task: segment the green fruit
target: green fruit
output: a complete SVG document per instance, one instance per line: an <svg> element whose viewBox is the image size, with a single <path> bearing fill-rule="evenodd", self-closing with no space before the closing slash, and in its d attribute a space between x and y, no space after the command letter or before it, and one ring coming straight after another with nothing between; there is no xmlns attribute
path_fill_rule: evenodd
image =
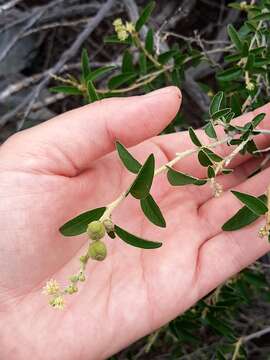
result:
<svg viewBox="0 0 270 360"><path fill-rule="evenodd" d="M105 235L105 228L103 224L99 221L94 221L89 224L87 229L87 233L90 239L94 240L98 240L104 237Z"/></svg>
<svg viewBox="0 0 270 360"><path fill-rule="evenodd" d="M95 241L89 245L88 253L89 257L95 260L100 261L104 260L105 259L107 255L107 251L106 246L102 241Z"/></svg>

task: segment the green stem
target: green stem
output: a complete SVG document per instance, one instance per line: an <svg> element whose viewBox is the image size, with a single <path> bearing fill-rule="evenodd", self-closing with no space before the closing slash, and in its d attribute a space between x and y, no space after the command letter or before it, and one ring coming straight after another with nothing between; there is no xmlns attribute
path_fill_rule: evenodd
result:
<svg viewBox="0 0 270 360"><path fill-rule="evenodd" d="M163 67L164 66L160 63L158 61L152 54L147 51L144 45L141 41L137 33L134 33L133 36L134 41L137 47L142 50L142 51L145 55L155 66L159 68Z"/></svg>

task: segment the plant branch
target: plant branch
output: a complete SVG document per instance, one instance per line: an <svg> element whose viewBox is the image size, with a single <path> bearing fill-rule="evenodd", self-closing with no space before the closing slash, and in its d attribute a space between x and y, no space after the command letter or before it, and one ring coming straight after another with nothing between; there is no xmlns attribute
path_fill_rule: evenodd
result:
<svg viewBox="0 0 270 360"><path fill-rule="evenodd" d="M163 165L159 168L155 170L154 175L154 177L168 170L168 167L172 167L174 165L179 161L199 151L200 148L193 148L180 153L176 153L176 154L175 158ZM117 198L111 203L107 205L106 210L102 217L101 217L100 221L102 221L110 217L115 208L120 205L127 195L127 192L125 191ZM232 138L227 136L227 137L217 141L204 146L205 147L209 148L213 148L225 143L229 141Z"/></svg>

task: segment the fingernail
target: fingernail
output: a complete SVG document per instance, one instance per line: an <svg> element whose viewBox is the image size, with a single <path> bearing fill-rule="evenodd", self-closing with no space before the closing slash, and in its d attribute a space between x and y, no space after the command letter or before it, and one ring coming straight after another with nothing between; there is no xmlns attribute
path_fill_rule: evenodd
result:
<svg viewBox="0 0 270 360"><path fill-rule="evenodd" d="M146 94L142 97L146 98L154 96L158 96L168 94L174 94L178 95L179 98L181 98L181 92L179 88L175 86L167 86L169 87L162 88L151 92Z"/></svg>

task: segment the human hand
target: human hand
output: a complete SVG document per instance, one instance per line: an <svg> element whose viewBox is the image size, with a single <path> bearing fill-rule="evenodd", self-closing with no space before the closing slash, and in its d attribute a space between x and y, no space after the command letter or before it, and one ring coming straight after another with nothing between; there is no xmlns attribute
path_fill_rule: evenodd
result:
<svg viewBox="0 0 270 360"><path fill-rule="evenodd" d="M31 358L57 360L103 359L164 324L186 310L207 293L269 250L269 245L266 240L258 238L258 222L234 233L223 233L220 226L242 205L229 193L232 188L258 195L264 192L269 182L269 168L247 181L246 177L255 166L256 160L238 156L233 163L234 173L217 177L224 189L224 194L218 199L212 197L212 191L209 186L172 188L162 174L154 179L153 194L161 208L167 222L166 229L155 228L143 216L136 201L130 197L112 215L116 223L143 237L163 242L163 247L153 250L143 250L129 246L118 239L105 239L108 246L108 256L104 262L89 262L86 270L88 281L82 285L77 295L67 296L67 306L63 312L50 309L40 290L48 278L53 278L62 283L77 270L79 257L87 247L85 236L66 238L62 237L58 230L62 224L82 211L105 205L113 200L128 186L133 177L124 170L114 150L114 141L118 140L127 146L133 146L130 151L141 162L153 151L158 166L163 165L178 152L193 147L186 132L155 137L174 117L180 105L180 94L177 88L169 87L145 96L104 100L67 113L45 123L12 136L0 149L0 241L1 245L0 264L0 322L5 325L0 328L0 359L17 360ZM194 156L180 161L175 168L201 178L204 172ZM268 113L261 125L266 129L270 114L270 105L255 111ZM256 137L260 147L267 146L267 138L261 135ZM243 124L253 118L254 114L249 113L237 120ZM229 154L229 148L225 145L215 150L223 155ZM207 141L202 131L198 131L200 138Z"/></svg>

